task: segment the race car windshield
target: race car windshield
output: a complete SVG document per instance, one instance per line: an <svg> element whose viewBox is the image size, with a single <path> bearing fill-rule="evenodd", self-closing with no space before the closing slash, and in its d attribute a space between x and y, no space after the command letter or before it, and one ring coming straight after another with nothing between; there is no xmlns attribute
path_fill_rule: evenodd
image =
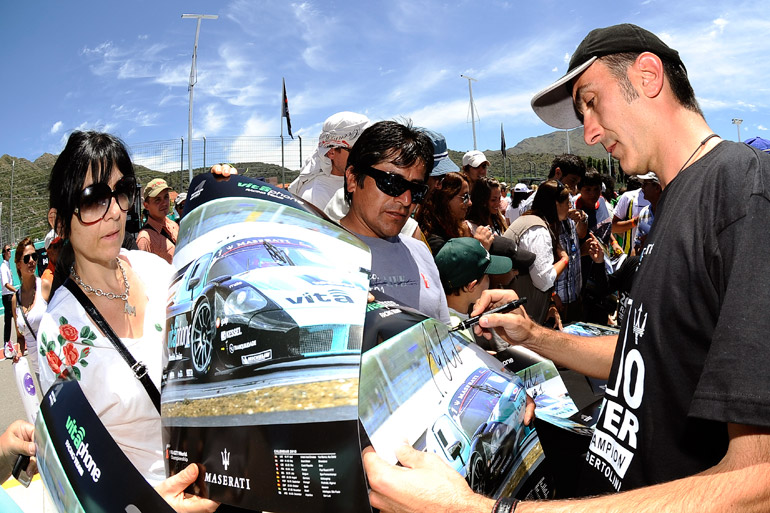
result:
<svg viewBox="0 0 770 513"><path fill-rule="evenodd" d="M313 247L299 241L284 240L278 241L259 240L252 243L240 244L224 248L218 252L209 272L209 278L221 276L234 276L250 270L282 266L299 266L306 265L317 266L315 259L309 258L318 252Z"/></svg>

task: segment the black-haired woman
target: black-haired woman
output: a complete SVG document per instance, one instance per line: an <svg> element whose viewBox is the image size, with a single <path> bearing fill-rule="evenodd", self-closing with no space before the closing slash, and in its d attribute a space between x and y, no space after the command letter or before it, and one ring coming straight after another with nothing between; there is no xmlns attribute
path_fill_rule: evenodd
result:
<svg viewBox="0 0 770 513"><path fill-rule="evenodd" d="M525 308L532 319L541 324L545 321L550 305L551 295L557 276L565 270L569 262L568 254L558 245L561 222L566 219L570 208L569 191L557 180L548 180L539 187L533 201L531 209L514 221L504 236L515 241L518 247L536 254L535 260L530 267L528 275L518 277L514 282L513 288L520 297L527 297L528 301Z"/></svg>
<svg viewBox="0 0 770 513"><path fill-rule="evenodd" d="M180 477L196 479L197 471L193 467L165 481L158 393L163 364L163 332L165 324L165 303L172 267L153 253L121 250L125 230L126 214L135 199L136 186L133 166L123 142L111 135L95 132L74 132L53 167L49 181L50 205L55 214L55 230L66 240L57 264L57 274L68 277L54 292L40 326L37 343L46 356L41 368L41 388L45 391L59 378L79 380L84 394L104 425L132 463L173 507L187 511L213 511L217 504L201 498L185 499L181 490L169 486L169 482L179 485ZM131 358L151 379L147 382L129 366ZM114 333L114 339L96 325L100 316ZM122 343L131 356L124 359L117 350ZM90 302L97 312L85 312Z"/></svg>

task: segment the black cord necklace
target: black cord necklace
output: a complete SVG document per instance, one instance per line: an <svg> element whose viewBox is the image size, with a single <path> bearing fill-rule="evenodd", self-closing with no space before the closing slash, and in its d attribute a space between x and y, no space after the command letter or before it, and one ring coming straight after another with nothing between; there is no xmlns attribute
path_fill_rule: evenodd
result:
<svg viewBox="0 0 770 513"><path fill-rule="evenodd" d="M711 139L715 137L720 137L716 134L712 133L703 139L695 150L690 156L680 169L679 172L681 172L690 162L693 158L707 142Z"/></svg>

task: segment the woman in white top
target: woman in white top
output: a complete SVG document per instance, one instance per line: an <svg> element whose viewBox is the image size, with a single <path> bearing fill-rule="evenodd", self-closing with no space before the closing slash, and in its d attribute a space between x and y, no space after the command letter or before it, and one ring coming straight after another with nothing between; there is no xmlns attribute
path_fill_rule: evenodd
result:
<svg viewBox="0 0 770 513"><path fill-rule="evenodd" d="M155 388L159 387L163 363L163 349L167 288L172 269L165 261L149 253L121 250L125 230L126 214L135 199L136 185L133 167L123 142L108 134L95 132L73 132L53 168L49 183L50 205L55 214L56 231L67 241L60 252L54 284L65 274L84 293L136 360L144 364ZM183 489L197 478L197 468L193 465L165 481L160 415L148 391L66 286L53 290L47 311L40 324L37 343L46 356L40 367L41 387L45 392L57 378L78 380L84 394L110 434L137 469L177 511L213 511L218 504L198 497L184 497Z"/></svg>
<svg viewBox="0 0 770 513"><path fill-rule="evenodd" d="M536 255L535 261L530 267L528 277L517 277L513 287L519 295L528 298L526 310L535 321L542 324L545 320L550 304L550 297L557 276L565 270L569 262L569 257L558 241L562 221L566 219L570 208L569 191L558 180L548 180L539 187L532 203L531 209L515 220L504 236L514 239L520 248L530 251Z"/></svg>
<svg viewBox="0 0 770 513"><path fill-rule="evenodd" d="M30 366L39 381L38 352L36 338L40 321L46 310L47 304L46 299L50 292L50 284L43 282L35 273L38 256L32 240L26 236L17 246L14 259L17 271L21 281L21 285L12 299L12 309L17 330L17 340L25 340ZM22 356L18 341L15 360Z"/></svg>

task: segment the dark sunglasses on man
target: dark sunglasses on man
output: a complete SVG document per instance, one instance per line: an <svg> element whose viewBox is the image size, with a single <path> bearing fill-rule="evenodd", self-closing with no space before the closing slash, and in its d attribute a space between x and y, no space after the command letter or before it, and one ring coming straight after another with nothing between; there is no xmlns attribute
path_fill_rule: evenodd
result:
<svg viewBox="0 0 770 513"><path fill-rule="evenodd" d="M401 176L396 174L384 171L371 167L365 167L359 171L373 178L378 189L382 192L393 197L398 197L408 190L411 192L412 203L418 204L422 202L427 194L428 190L428 186L424 183L420 182L414 182L407 180Z"/></svg>
<svg viewBox="0 0 770 513"><path fill-rule="evenodd" d="M119 208L124 212L128 211L135 199L136 193L136 182L134 178L130 177L123 177L115 184L115 188L111 189L106 183L95 183L85 188L81 193L78 205L74 212L82 224L87 225L95 224L104 218L110 207L113 197Z"/></svg>
<svg viewBox="0 0 770 513"><path fill-rule="evenodd" d="M24 264L28 264L31 259L33 262L37 262L38 258L38 257L37 253L30 253L32 254L27 254L22 256Z"/></svg>

